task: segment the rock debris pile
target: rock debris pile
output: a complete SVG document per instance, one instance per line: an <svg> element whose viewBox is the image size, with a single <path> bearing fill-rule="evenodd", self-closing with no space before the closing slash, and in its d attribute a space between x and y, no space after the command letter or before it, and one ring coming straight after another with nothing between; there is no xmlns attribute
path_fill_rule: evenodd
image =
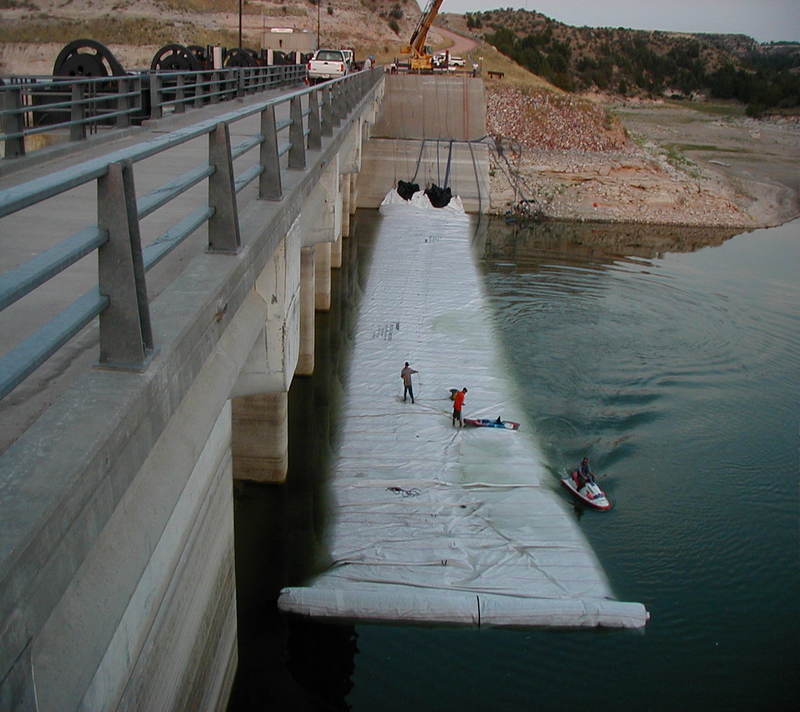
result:
<svg viewBox="0 0 800 712"><path fill-rule="evenodd" d="M754 224L750 216L737 206L735 192L716 177L702 174L696 166L688 166L690 172L671 165L666 154L653 144L642 148L631 140L619 120L609 115L602 107L579 98L542 91L528 94L510 87L489 86L487 90L487 127L496 140L490 162L492 213L519 215L528 211L545 218L641 223L750 227Z"/></svg>
<svg viewBox="0 0 800 712"><path fill-rule="evenodd" d="M527 148L550 150L606 151L623 149L629 143L624 128L600 107L570 95L541 91L530 94L524 93L511 87L496 87L487 93L487 127L490 134L512 137Z"/></svg>

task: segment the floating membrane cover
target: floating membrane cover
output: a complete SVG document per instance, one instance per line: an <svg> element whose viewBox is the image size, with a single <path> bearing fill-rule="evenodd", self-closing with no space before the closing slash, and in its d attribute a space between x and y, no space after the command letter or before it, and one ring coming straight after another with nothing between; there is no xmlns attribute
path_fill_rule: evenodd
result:
<svg viewBox="0 0 800 712"><path fill-rule="evenodd" d="M279 599L280 609L308 615L355 620L533 627L644 627L649 615L642 604L615 601L601 567L546 470L533 433L514 397L514 389L498 349L481 284L471 253L471 222L456 196L446 208L434 209L421 191L407 203L393 190L385 199L358 320L339 431L341 435L330 483L329 568L304 587L284 588ZM519 431L488 428L453 428L450 388L469 388L463 413L470 417L501 417L523 423ZM404 402L400 371L406 360L419 372L413 376L415 403Z"/></svg>

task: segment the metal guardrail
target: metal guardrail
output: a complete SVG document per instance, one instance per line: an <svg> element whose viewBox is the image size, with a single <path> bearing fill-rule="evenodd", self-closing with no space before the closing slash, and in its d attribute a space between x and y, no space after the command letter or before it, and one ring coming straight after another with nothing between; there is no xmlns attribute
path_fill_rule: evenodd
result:
<svg viewBox="0 0 800 712"><path fill-rule="evenodd" d="M122 128L149 118L160 118L171 112L183 112L187 109L227 100L284 85L304 81L306 74L305 65L275 65L263 67L238 67L190 72L155 72L94 78L53 77L47 76L13 77L0 84L0 140L5 146L4 158L16 158L26 154L25 138L36 134L61 133L71 141L81 140L103 128Z"/></svg>
<svg viewBox="0 0 800 712"><path fill-rule="evenodd" d="M11 271L0 274L0 312L87 255L98 250L98 285L0 358L0 399L10 392L93 319L99 316L100 365L111 368L144 370L154 349L145 277L145 273L202 226L208 225L208 251L235 254L241 248L236 195L253 181L258 180L258 198L268 200L282 199L282 170L306 168L306 149L321 149L323 136L333 136L333 131L383 75L380 70L370 70L266 100L28 182L0 191L0 214L2 218L91 181L97 181L98 221ZM187 171L144 196L136 196L134 185L134 164L204 135L208 135L208 162ZM208 183L208 203L197 209L145 246L141 245L139 221L203 181ZM231 147L229 124L260 113L260 132ZM258 146L260 155L254 165L235 176L233 162ZM276 120L275 108L289 103L289 119Z"/></svg>
<svg viewBox="0 0 800 712"><path fill-rule="evenodd" d="M187 108L234 98L283 85L303 81L306 76L306 65L274 65L263 67L244 67L194 72L159 72L150 74L151 118L159 118L167 111L183 112Z"/></svg>

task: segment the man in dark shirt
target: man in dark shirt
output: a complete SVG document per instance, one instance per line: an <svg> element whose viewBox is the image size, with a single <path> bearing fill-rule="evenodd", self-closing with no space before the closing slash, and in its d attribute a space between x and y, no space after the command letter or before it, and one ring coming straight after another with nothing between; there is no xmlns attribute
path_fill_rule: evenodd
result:
<svg viewBox="0 0 800 712"><path fill-rule="evenodd" d="M406 402L406 396L409 395L411 399L412 404L415 402L413 392L411 375L419 372L409 367L409 362L405 362L405 366L401 371L401 376L403 380L404 386L403 401Z"/></svg>
<svg viewBox="0 0 800 712"><path fill-rule="evenodd" d="M595 482L595 475L590 469L588 457L584 457L578 467L578 489L582 488L586 482Z"/></svg>

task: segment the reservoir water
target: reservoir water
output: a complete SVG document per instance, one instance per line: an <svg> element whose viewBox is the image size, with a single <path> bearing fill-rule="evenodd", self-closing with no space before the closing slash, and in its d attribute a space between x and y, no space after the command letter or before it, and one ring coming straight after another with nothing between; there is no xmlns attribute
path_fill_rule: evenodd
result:
<svg viewBox="0 0 800 712"><path fill-rule="evenodd" d="M795 706L800 686L797 657L800 638L800 499L798 494L800 455L800 221L738 236L696 229L549 224L524 230L498 223L476 225L475 258L483 275L493 321L522 405L545 454L555 491L561 474L587 454L616 507L610 512L573 511L621 600L644 602L652 616L645 632L468 630L454 628L324 624L281 617L272 605L280 585L301 582L315 567L314 553L324 539L324 476L336 437L336 407L347 379L349 329L380 216L360 211L344 268L336 275L334 310L318 317L316 375L311 379L296 379L290 395L291 469L287 485L270 489L238 487L236 502L241 667L230 709L260 709L279 702L286 709L333 710L594 710L779 710Z"/></svg>

